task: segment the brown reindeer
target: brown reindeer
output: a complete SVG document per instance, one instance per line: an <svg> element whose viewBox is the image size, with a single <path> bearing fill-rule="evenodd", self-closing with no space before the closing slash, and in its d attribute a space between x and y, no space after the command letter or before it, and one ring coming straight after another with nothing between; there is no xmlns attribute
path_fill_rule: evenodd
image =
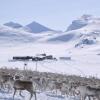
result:
<svg viewBox="0 0 100 100"><path fill-rule="evenodd" d="M31 95L29 100L31 100L31 99L34 93L35 97L35 100L37 100L36 93L36 92L33 86L33 82L31 81L17 80L14 81L14 87L13 85L14 90L13 99L14 100L14 96L15 96L17 90L21 90L19 91L24 90L28 90L26 91L30 92ZM20 94L21 96L21 93Z"/></svg>

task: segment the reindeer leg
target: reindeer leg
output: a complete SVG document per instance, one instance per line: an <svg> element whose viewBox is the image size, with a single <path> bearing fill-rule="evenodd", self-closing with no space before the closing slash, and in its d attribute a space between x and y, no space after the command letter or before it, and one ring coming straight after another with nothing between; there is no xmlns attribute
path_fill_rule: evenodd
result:
<svg viewBox="0 0 100 100"><path fill-rule="evenodd" d="M91 100L91 98L92 97L88 96L88 99Z"/></svg>
<svg viewBox="0 0 100 100"><path fill-rule="evenodd" d="M100 96L98 95L96 95L97 100L100 100ZM95 100L95 98L92 99Z"/></svg>
<svg viewBox="0 0 100 100"><path fill-rule="evenodd" d="M56 88L55 93L57 96L57 90Z"/></svg>
<svg viewBox="0 0 100 100"><path fill-rule="evenodd" d="M14 89L13 100L14 100L14 97L16 93L16 89Z"/></svg>
<svg viewBox="0 0 100 100"><path fill-rule="evenodd" d="M33 96L34 93L35 99L36 100L37 100L36 93L36 92L32 90L30 91L29 91L31 95L29 100L31 100Z"/></svg>
<svg viewBox="0 0 100 100"><path fill-rule="evenodd" d="M31 100L33 96L33 92L34 94L33 90L27 89L27 90L30 94L30 99L28 100Z"/></svg>
<svg viewBox="0 0 100 100"><path fill-rule="evenodd" d="M1 88L4 89L4 85L5 84L1 83Z"/></svg>
<svg viewBox="0 0 100 100"><path fill-rule="evenodd" d="M30 92L31 96L30 94L30 99L28 100L31 100L33 96L33 94L34 93Z"/></svg>
<svg viewBox="0 0 100 100"><path fill-rule="evenodd" d="M11 89L11 85L9 83L7 89L8 89L8 93L9 93Z"/></svg>
<svg viewBox="0 0 100 100"><path fill-rule="evenodd" d="M21 90L20 89L19 94L23 99L25 97L21 94Z"/></svg>
<svg viewBox="0 0 100 100"><path fill-rule="evenodd" d="M86 95L84 95L83 97L82 95L82 100L85 100L86 99Z"/></svg>
<svg viewBox="0 0 100 100"><path fill-rule="evenodd" d="M37 92L34 92L35 100L37 100L36 93Z"/></svg>

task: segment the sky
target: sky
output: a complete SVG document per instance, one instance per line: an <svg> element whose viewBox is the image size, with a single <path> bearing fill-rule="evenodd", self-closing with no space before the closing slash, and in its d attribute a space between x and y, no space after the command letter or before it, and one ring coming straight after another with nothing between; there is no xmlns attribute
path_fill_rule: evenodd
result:
<svg viewBox="0 0 100 100"><path fill-rule="evenodd" d="M100 0L0 0L0 24L2 24L11 21L17 22L23 25L26 25L32 22L33 21L35 21L52 29L59 30L63 30L64 32L67 28L70 23L71 25L72 20L73 20L83 15L84 14L88 14L96 16L100 16Z"/></svg>

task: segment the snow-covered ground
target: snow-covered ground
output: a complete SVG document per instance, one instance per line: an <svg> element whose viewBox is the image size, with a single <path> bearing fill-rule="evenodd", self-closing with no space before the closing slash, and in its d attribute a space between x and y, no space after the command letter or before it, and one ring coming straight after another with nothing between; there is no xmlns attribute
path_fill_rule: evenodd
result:
<svg viewBox="0 0 100 100"><path fill-rule="evenodd" d="M6 66L10 68L10 67L14 68L18 67L17 68L23 69L24 63L24 62L19 61L15 62L11 62L8 60L11 60L13 56L36 56L34 55L43 53L50 54L51 54L59 60L55 61L52 61L48 60L40 62L38 62L38 71L46 71L58 73L67 74L73 74L85 76L96 76L100 77L99 69L100 63L100 55L97 54L100 54L100 48L99 44L94 45L90 46L86 46L83 48L76 48L72 46L73 42L67 42L69 43L57 44L45 44L29 43L17 46L9 46L11 47L4 46L0 48L0 67ZM27 68L30 69L35 70L36 63L29 60ZM59 57L71 57L71 60L60 60Z"/></svg>
<svg viewBox="0 0 100 100"><path fill-rule="evenodd" d="M77 97L75 97L71 96L73 97L62 96L59 94L57 95L51 92L40 92L42 93L37 93L37 100L79 100L79 98ZM0 92L0 100L13 100L13 92L1 91ZM21 97L19 94L19 92L16 92L16 94L14 98L16 99L14 100L29 100L30 96L29 92L25 91L23 91L22 94L24 97ZM33 96L31 100L35 100L34 95Z"/></svg>

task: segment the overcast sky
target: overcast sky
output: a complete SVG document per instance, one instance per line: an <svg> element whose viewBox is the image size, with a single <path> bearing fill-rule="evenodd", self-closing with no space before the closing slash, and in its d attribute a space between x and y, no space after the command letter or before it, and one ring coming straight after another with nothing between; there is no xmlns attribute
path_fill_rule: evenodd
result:
<svg viewBox="0 0 100 100"><path fill-rule="evenodd" d="M49 27L50 28L58 30L66 30L67 26L72 22L72 20L77 18L84 14L90 14L96 16L100 16L100 0L0 0L0 24L2 24L6 22L11 21L17 22L23 25L25 25L33 21L35 21L39 22L39 23Z"/></svg>

